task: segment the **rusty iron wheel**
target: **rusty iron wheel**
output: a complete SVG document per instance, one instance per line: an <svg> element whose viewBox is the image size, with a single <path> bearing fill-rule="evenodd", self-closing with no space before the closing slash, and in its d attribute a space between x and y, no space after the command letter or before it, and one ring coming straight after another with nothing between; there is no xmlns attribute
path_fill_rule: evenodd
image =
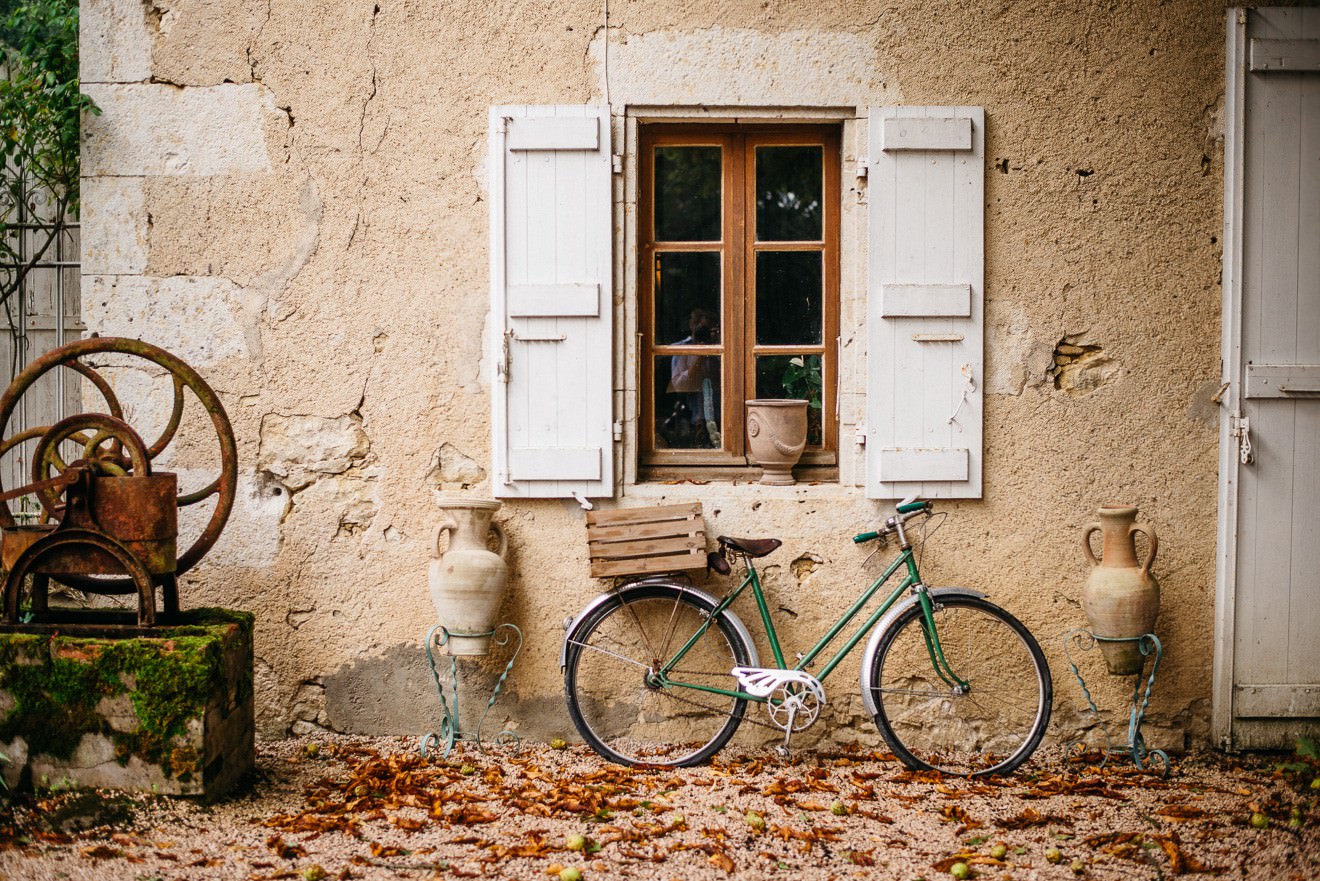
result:
<svg viewBox="0 0 1320 881"><path fill-rule="evenodd" d="M155 460L173 441L181 425L185 403L185 389L191 391L209 415L218 442L219 474L209 484L195 491L178 493L177 502L180 509L216 497L215 508L202 532L178 557L176 575L181 575L196 565L216 542L232 510L237 486L237 448L232 426L217 394L190 365L163 349L139 340L99 336L74 342L51 351L33 361L13 380L0 399L0 433L7 431L24 393L49 372L64 367L87 379L103 398L109 417L122 424L125 411L111 385L92 362L97 356L118 355L143 359L169 373L174 395L169 419L159 437L145 448L148 462ZM52 430L51 426L34 427L0 439L0 457L25 441L40 438ZM0 526L11 528L17 524L8 504L0 501ZM88 444L88 434L76 432L65 439ZM125 437L114 437L121 444ZM126 587L133 580L123 579ZM133 438L139 435L130 428Z"/></svg>

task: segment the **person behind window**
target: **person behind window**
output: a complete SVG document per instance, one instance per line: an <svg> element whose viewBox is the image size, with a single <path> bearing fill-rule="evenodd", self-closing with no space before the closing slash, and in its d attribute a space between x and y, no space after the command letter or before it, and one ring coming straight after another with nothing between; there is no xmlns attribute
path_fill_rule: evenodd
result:
<svg viewBox="0 0 1320 881"><path fill-rule="evenodd" d="M671 376L667 391L675 397L674 410L665 421L664 433L671 447L720 447L719 426L719 389L718 360L712 356L697 354L679 354L671 357ZM694 307L689 316L689 336L676 341L673 345L708 345L717 342L716 318L712 312L702 307Z"/></svg>

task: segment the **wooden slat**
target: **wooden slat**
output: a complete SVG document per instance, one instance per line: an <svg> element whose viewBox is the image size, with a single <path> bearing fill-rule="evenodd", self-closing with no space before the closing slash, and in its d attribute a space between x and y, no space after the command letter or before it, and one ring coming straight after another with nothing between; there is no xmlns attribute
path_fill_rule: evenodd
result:
<svg viewBox="0 0 1320 881"><path fill-rule="evenodd" d="M700 502L644 508L630 508L606 510L594 510L587 512L587 522L589 526L602 525L614 525L622 523L641 523L680 519L701 515L702 511Z"/></svg>
<svg viewBox="0 0 1320 881"><path fill-rule="evenodd" d="M673 520L650 523L627 524L595 527L589 531L589 540L594 544L642 539L671 537L701 534L703 530L701 520L694 518L685 518L681 520Z"/></svg>
<svg viewBox="0 0 1320 881"><path fill-rule="evenodd" d="M1320 39L1251 39L1250 44L1250 56L1249 69L1254 72L1287 72L1320 71Z"/></svg>
<svg viewBox="0 0 1320 881"><path fill-rule="evenodd" d="M592 557L600 559L624 559L676 553L688 553L698 548L704 549L704 536L686 535L658 539L623 542L589 542Z"/></svg>
<svg viewBox="0 0 1320 881"><path fill-rule="evenodd" d="M948 150L963 151L972 149L972 120L966 117L944 118L922 118L900 117L883 119L881 150L885 151L908 150Z"/></svg>
<svg viewBox="0 0 1320 881"><path fill-rule="evenodd" d="M1320 686L1309 685L1279 684L1275 685L1250 685L1237 687L1235 694L1235 712L1239 717L1320 717Z"/></svg>
<svg viewBox="0 0 1320 881"><path fill-rule="evenodd" d="M614 561L592 561L591 577L607 577L678 571L704 567L706 563L705 553L687 554L634 560Z"/></svg>
<svg viewBox="0 0 1320 881"><path fill-rule="evenodd" d="M513 118L508 121L508 148L514 151L566 150L579 150L594 151L598 148L600 123L595 116L583 118L546 117L540 118Z"/></svg>
<svg viewBox="0 0 1320 881"><path fill-rule="evenodd" d="M881 317L887 318L906 317L971 317L971 286L967 284L886 284L882 286L881 307Z"/></svg>
<svg viewBox="0 0 1320 881"><path fill-rule="evenodd" d="M599 314L599 284L578 284L510 285L508 291L508 314L512 317L541 317L545 316L594 317Z"/></svg>

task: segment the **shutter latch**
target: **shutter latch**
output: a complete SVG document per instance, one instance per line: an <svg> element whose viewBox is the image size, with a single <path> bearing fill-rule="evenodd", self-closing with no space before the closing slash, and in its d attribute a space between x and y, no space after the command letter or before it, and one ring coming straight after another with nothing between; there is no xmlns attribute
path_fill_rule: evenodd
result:
<svg viewBox="0 0 1320 881"><path fill-rule="evenodd" d="M1239 439L1239 456L1241 464L1246 465L1254 464L1254 451L1250 435L1250 425L1249 418L1237 413L1232 417L1231 428L1231 435Z"/></svg>

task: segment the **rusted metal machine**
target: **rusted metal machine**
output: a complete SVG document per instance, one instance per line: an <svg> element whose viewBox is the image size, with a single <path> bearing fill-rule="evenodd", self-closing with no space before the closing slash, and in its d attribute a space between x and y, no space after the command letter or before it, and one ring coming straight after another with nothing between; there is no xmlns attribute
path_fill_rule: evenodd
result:
<svg viewBox="0 0 1320 881"><path fill-rule="evenodd" d="M168 352L141 341L118 338L89 338L60 347L35 360L15 378L0 400L0 432L7 431L26 392L53 371L66 368L90 382L82 404L91 408L98 393L107 411L79 413L50 426L28 428L0 441L0 458L35 441L30 453L31 483L9 490L0 485L0 562L4 570L2 619L5 625L18 624L25 586L29 591L32 620L52 620L48 597L51 580L84 592L106 595L137 594L137 626L166 623L179 613L178 577L196 565L217 540L232 510L237 482L237 452L232 427L217 395L195 370ZM149 446L129 422L106 374L168 376L174 394L162 434ZM201 438L192 419L185 446L190 457L210 458L207 440L218 443L218 475L196 491L180 492L177 474L153 471L152 463L179 438L185 419L186 392L191 392L207 415L214 438ZM179 554L179 511L214 499L214 506L200 534ZM34 496L39 507L38 522L19 523L8 503L23 496ZM156 588L161 590L163 615L156 614ZM112 615L97 623L117 623Z"/></svg>

